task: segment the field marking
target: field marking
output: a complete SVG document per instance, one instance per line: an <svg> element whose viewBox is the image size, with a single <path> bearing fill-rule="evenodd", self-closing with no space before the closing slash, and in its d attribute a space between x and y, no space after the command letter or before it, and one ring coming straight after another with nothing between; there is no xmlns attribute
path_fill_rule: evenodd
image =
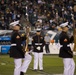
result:
<svg viewBox="0 0 76 75"><path fill-rule="evenodd" d="M6 65L6 63L1 63L1 65Z"/></svg>
<svg viewBox="0 0 76 75"><path fill-rule="evenodd" d="M43 71L38 71L40 70L34 72L42 73L38 75L43 75L44 74L48 75L50 74ZM31 69L30 67L29 69L33 71L32 67Z"/></svg>
<svg viewBox="0 0 76 75"><path fill-rule="evenodd" d="M41 71L37 70L39 71L35 71L42 74L32 74L35 75L64 75L62 74L51 74L44 72L46 71ZM30 68L28 69L32 70L34 69ZM27 75L31 75L29 74L24 74Z"/></svg>

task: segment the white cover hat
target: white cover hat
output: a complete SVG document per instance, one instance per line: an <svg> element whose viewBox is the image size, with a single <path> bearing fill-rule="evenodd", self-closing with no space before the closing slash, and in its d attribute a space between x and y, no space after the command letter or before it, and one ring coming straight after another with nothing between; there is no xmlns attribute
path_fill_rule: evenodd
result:
<svg viewBox="0 0 76 75"><path fill-rule="evenodd" d="M13 21L15 22L10 23L10 26L17 26L15 25L19 24L19 20L17 21Z"/></svg>
<svg viewBox="0 0 76 75"><path fill-rule="evenodd" d="M66 27L67 26L68 28L68 22L66 22L61 24L60 23L60 27Z"/></svg>
<svg viewBox="0 0 76 75"><path fill-rule="evenodd" d="M37 28L36 31L39 32L42 30L39 28Z"/></svg>

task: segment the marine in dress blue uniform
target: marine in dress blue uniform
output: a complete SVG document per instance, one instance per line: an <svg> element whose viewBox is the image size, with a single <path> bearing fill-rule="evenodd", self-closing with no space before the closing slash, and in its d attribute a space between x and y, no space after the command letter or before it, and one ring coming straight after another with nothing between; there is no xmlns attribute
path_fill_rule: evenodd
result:
<svg viewBox="0 0 76 75"><path fill-rule="evenodd" d="M21 36L19 32L20 28L19 23L19 21L14 21L16 22L11 22L13 23L9 24L13 26L13 31L11 35L11 44L10 53L10 57L14 58L15 67L14 71L14 75L24 75L24 72L25 74L31 61L31 56L29 54L27 55L26 56L23 50L23 48L21 44L23 43L21 42L27 39L25 35L23 36L24 35ZM23 59L23 63L22 61Z"/></svg>
<svg viewBox="0 0 76 75"><path fill-rule="evenodd" d="M74 75L75 65L73 58L73 53L70 47L70 43L71 41L67 33L68 29L68 22L64 23L60 25L62 27L62 31L59 37L59 41L61 46L59 54L59 57L63 58L64 70L64 71L63 75Z"/></svg>
<svg viewBox="0 0 76 75"><path fill-rule="evenodd" d="M38 70L38 63L39 65L39 70L43 70L43 47L45 44L44 38L45 37L41 36L41 29L37 29L37 30L36 34L33 38L32 44L34 49L33 48L34 56L34 68L33 66L34 70Z"/></svg>

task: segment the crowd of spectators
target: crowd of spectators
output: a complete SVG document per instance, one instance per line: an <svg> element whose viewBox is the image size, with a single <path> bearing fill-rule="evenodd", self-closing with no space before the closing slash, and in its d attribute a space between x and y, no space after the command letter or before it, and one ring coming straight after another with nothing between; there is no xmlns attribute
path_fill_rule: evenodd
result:
<svg viewBox="0 0 76 75"><path fill-rule="evenodd" d="M45 30L49 30L47 29L53 30L57 29L57 28L61 23L65 22L69 22L69 24L71 27L72 29L73 25L74 11L73 12L74 0L0 0L0 29L5 30L10 29L9 24L14 21L18 20L22 21L21 22L22 29L27 23L25 22L29 21L30 26L33 26L35 28L39 27Z"/></svg>

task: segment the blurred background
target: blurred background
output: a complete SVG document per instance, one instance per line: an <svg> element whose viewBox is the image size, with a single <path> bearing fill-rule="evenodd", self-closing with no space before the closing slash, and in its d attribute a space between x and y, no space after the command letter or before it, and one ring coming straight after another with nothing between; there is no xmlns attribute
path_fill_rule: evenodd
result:
<svg viewBox="0 0 76 75"><path fill-rule="evenodd" d="M44 37L45 36L47 32L48 33L50 37L50 39L53 39L56 45L54 47L59 45L56 44L57 42L58 44L58 37L61 31L60 24L65 23L63 22L68 22L69 27L69 31L68 33L70 38L73 34L74 24L74 20L76 20L76 12L74 12L74 6L76 5L76 1L74 0L0 0L0 53L8 53L8 52L10 48L10 42L11 38L10 36L12 31L11 28L10 23L18 20L20 21L21 28L20 33L25 33L25 29L28 25L30 29L30 37L34 36L36 32L37 27L38 28L41 28L41 33ZM57 51L53 51L58 53L59 51L60 50L57 48L53 49ZM56 50L58 49L58 51ZM5 51L7 52L4 52Z"/></svg>

